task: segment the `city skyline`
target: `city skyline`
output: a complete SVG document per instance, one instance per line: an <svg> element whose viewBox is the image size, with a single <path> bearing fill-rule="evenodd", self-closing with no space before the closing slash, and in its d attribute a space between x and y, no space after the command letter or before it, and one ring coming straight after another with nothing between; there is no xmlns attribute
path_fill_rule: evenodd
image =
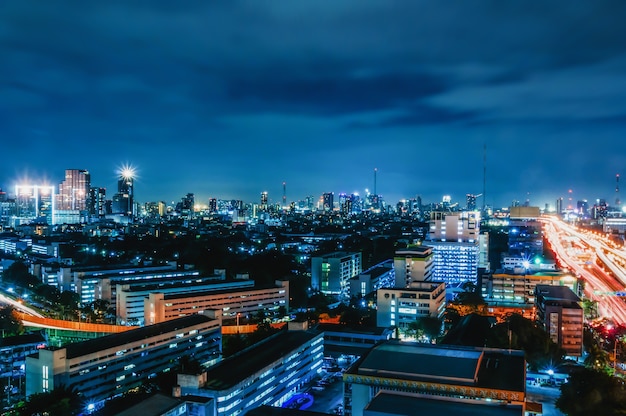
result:
<svg viewBox="0 0 626 416"><path fill-rule="evenodd" d="M626 5L618 1L601 1L573 6L563 1L532 5L519 1L496 5L490 2L442 4L421 2L347 1L333 5L310 1L258 4L234 1L215 4L176 4L160 1L138 6L119 1L85 4L66 0L33 8L16 0L0 5L0 51L5 59L0 69L0 137L2 141L0 185L6 192L26 179L58 186L66 169L86 169L91 173L93 186L107 187L107 199L115 192L119 167L130 163L137 169L136 196L137 201L177 201L190 191L202 202L212 197L256 202L265 190L273 203L281 203L285 181L288 202L328 192L363 193L374 188L373 169L378 169L376 190L390 203L420 195L427 202L441 201L444 194L463 204L466 193L481 194L486 166L486 204L501 208L516 200L543 207L560 197L578 199L615 201L615 174L625 175L626 134L626 29L621 21Z"/></svg>

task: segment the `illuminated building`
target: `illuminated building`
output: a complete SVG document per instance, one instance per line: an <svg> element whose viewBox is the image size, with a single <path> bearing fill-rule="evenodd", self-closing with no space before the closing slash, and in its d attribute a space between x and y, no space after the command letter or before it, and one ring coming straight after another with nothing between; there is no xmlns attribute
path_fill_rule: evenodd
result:
<svg viewBox="0 0 626 416"><path fill-rule="evenodd" d="M326 255L311 257L311 283L312 289L330 295L337 295L341 301L348 300L350 295L350 279L359 275L362 271L361 253L334 252Z"/></svg>
<svg viewBox="0 0 626 416"><path fill-rule="evenodd" d="M376 265L354 277L350 281L350 297L364 298L369 294L381 288L388 287L393 287L395 283L395 273L392 260L389 260Z"/></svg>
<svg viewBox="0 0 626 416"><path fill-rule="evenodd" d="M132 168L125 168L120 172L120 176L118 180L118 189L112 200L112 214L119 216L124 217L126 221L131 221L135 214L134 205L134 177L135 173Z"/></svg>
<svg viewBox="0 0 626 416"><path fill-rule="evenodd" d="M269 192L265 191L261 193L261 196L259 208L262 211L264 211L268 209L268 193Z"/></svg>
<svg viewBox="0 0 626 416"><path fill-rule="evenodd" d="M377 326L382 327L396 326L401 333L405 333L411 323L422 317L432 317L441 318L445 310L445 304L446 290L444 282L416 281L411 283L409 287L386 288L378 289L377 294Z"/></svg>
<svg viewBox="0 0 626 416"><path fill-rule="evenodd" d="M106 188L96 187L92 187L89 191L89 196L87 202L87 211L91 219L103 218L106 214Z"/></svg>
<svg viewBox="0 0 626 416"><path fill-rule="evenodd" d="M572 275L554 271L541 271L518 274L510 273L495 273L486 278L483 278L482 285L482 296L488 303L495 302L521 304L534 304L535 300L535 293L537 285L562 286L566 286L573 290L577 288L577 281Z"/></svg>
<svg viewBox="0 0 626 416"><path fill-rule="evenodd" d="M178 319L81 342L73 343L60 348L48 348L39 350L38 354L26 358L26 395L48 392L62 385L77 392L79 396L87 405L87 410L94 410L101 406L106 399L123 394L132 389L142 385L159 374L169 371L186 355L204 365L209 365L218 361L221 354L221 320L218 314L210 316L197 314Z"/></svg>
<svg viewBox="0 0 626 416"><path fill-rule="evenodd" d="M395 287L400 288L404 288L409 287L410 283L414 281L423 281L431 278L434 261L433 248L426 246L412 246L406 249L396 251L394 257L395 283Z"/></svg>
<svg viewBox="0 0 626 416"><path fill-rule="evenodd" d="M122 325L144 325L144 318L145 302L149 301L150 293L157 293L169 296L179 296L185 294L201 294L228 290L237 291L254 288L254 281L247 279L238 279L226 281L224 275L214 276L191 276L180 279L164 278L152 279L148 281L137 280L124 282L116 285L116 312L118 323ZM215 309L221 309L225 315L231 315L229 310L224 311L226 305L216 305ZM193 304L192 309L195 314L198 310L197 305ZM165 316L164 310L157 315ZM239 303L236 308L241 312ZM164 308L163 304L157 305ZM152 312L156 314L157 310Z"/></svg>
<svg viewBox="0 0 626 416"><path fill-rule="evenodd" d="M544 328L552 341L565 350L566 356L581 357L583 352L583 325L584 321L583 310L580 304L581 300L570 288L563 286L559 286L537 285L535 291L535 303L537 311L537 323Z"/></svg>
<svg viewBox="0 0 626 416"><path fill-rule="evenodd" d="M246 316L255 315L260 311L271 315L278 315L280 310L284 308L286 313L289 309L289 281L276 281L273 286L241 287L231 287L226 289L197 291L182 293L171 292L167 293L156 291L150 292L144 302L144 324L149 325L212 309L219 310L223 317L235 317L239 314Z"/></svg>
<svg viewBox="0 0 626 416"><path fill-rule="evenodd" d="M234 416L263 405L280 406L315 377L322 367L324 352L323 332L306 330L306 325L297 330L295 322L288 322L289 330L284 330L234 355L223 360L200 375L178 374L178 384L181 388L181 399L185 399L185 395L209 397L213 399L214 410L211 414L215 416Z"/></svg>
<svg viewBox="0 0 626 416"><path fill-rule="evenodd" d="M426 405L422 400L433 400L428 405L429 410L436 405L440 410L456 406L455 411L449 414L523 415L525 406L526 364L523 351L470 347L409 343L393 340L389 340L373 347L344 373L344 416L362 416L393 413L397 406L408 406L403 400L410 400L413 406ZM387 397L387 409L381 413L372 413L367 409L372 409L381 397ZM501 412L506 408L506 413L490 413L489 408Z"/></svg>
<svg viewBox="0 0 626 416"><path fill-rule="evenodd" d="M322 210L325 212L332 211L334 207L334 193L330 192L328 192L322 194L322 200L321 198L322 206Z"/></svg>
<svg viewBox="0 0 626 416"><path fill-rule="evenodd" d="M87 170L73 169L69 169L65 171L65 179L59 184L59 192L57 196L57 209L62 210L70 210L83 211L87 210L87 203L91 185L90 174Z"/></svg>
<svg viewBox="0 0 626 416"><path fill-rule="evenodd" d="M508 254L520 256L528 260L536 256L541 256L543 253L543 233L542 226L538 219L540 215L540 211L538 207L511 207L510 212L508 242Z"/></svg>
<svg viewBox="0 0 626 416"><path fill-rule="evenodd" d="M459 291L464 282L477 283L478 265L480 248L479 243L479 231L480 217L478 212L461 211L453 212L432 211L430 219L429 239L425 244L433 248L434 263L431 280L445 282L448 288L448 294L452 297L457 289Z"/></svg>
<svg viewBox="0 0 626 416"><path fill-rule="evenodd" d="M28 185L15 185L15 216L11 218L11 226L14 227L18 225L35 221L45 223L51 225L56 223L56 213L55 188L52 186Z"/></svg>

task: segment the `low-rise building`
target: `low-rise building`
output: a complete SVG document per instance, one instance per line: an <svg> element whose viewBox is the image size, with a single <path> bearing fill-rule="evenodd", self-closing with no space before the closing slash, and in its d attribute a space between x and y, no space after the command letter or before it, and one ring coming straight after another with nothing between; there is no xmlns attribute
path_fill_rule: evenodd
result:
<svg viewBox="0 0 626 416"><path fill-rule="evenodd" d="M144 325L144 307L145 299L149 298L150 293L161 293L169 295L177 295L199 293L207 293L228 290L233 290L250 289L254 287L255 281L248 279L241 279L227 280L210 276L199 276L186 279L179 279L175 280L167 279L161 279L151 280L147 282L137 281L118 284L116 288L116 314L118 324L125 325Z"/></svg>
<svg viewBox="0 0 626 416"><path fill-rule="evenodd" d="M570 288L563 286L558 286L538 285L536 288L536 304L537 322L544 327L550 338L558 345L565 350L567 356L578 357L582 356L583 348L583 329L584 317L580 299Z"/></svg>
<svg viewBox="0 0 626 416"><path fill-rule="evenodd" d="M486 405L496 402L501 408L512 407L519 409L516 414L522 415L525 407L526 363L523 351L470 347L408 343L395 340L390 340L374 347L351 366L344 374L344 415L349 416L358 416L371 415L378 394L400 395L404 394L423 395L438 400L458 403L463 399L463 413L459 410L451 414L469 414L469 409L477 409L476 405Z"/></svg>
<svg viewBox="0 0 626 416"><path fill-rule="evenodd" d="M98 408L106 399L120 395L154 377L159 373L171 370L182 356L188 356L203 365L209 365L219 361L221 353L221 317L215 314L211 316L197 314L186 317L82 342L73 343L61 348L43 348L36 354L26 358L26 396L51 391L62 385L71 389L75 389L90 409Z"/></svg>
<svg viewBox="0 0 626 416"><path fill-rule="evenodd" d="M379 264L361 273L357 276L350 279L350 297L363 298L380 288L387 287L394 287L395 283L395 273L393 264L390 260Z"/></svg>
<svg viewBox="0 0 626 416"><path fill-rule="evenodd" d="M212 397L215 408L212 414L216 416L233 416L263 405L280 406L296 392L313 379L322 367L324 351L324 343L323 332L307 330L305 325L298 329L292 324L289 330L284 330L226 359L199 375L179 375L178 380L183 400L188 395Z"/></svg>
<svg viewBox="0 0 626 416"><path fill-rule="evenodd" d="M265 313L277 315L282 308L289 311L289 281L276 281L275 285L267 287L263 286L259 287L215 290L187 293L167 293L151 292L144 301L144 323L148 325L173 319L183 316L194 314L207 310L220 310L223 317L235 317L239 314L244 315L253 315L261 311Z"/></svg>
<svg viewBox="0 0 626 416"><path fill-rule="evenodd" d="M441 318L445 310L446 286L444 282L419 281L417 282L412 282L408 288L385 288L377 290L377 326L382 327L396 326L402 334L408 329L409 324L422 317L432 317Z"/></svg>

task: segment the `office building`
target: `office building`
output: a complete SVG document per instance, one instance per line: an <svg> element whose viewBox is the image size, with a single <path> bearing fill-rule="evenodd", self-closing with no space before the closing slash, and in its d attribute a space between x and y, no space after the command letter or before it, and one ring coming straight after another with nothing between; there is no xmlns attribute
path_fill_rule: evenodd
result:
<svg viewBox="0 0 626 416"><path fill-rule="evenodd" d="M498 404L501 408L514 407L518 409L518 414L523 415L525 403L526 365L523 351L470 347L407 343L395 340L391 340L375 346L350 367L344 374L344 415L349 416L359 416L374 414L365 410L378 394L397 395L420 395L439 400L442 406L449 405L449 402L465 404L456 414L474 414L469 412L473 405Z"/></svg>
<svg viewBox="0 0 626 416"><path fill-rule="evenodd" d="M117 193L113 195L112 204L112 214L121 222L131 222L135 214L134 199L134 176L135 174L133 170L129 168L125 168L120 173L117 185Z"/></svg>
<svg viewBox="0 0 626 416"><path fill-rule="evenodd" d="M534 305L536 289L537 285L562 286L568 287L572 290L576 292L578 285L576 278L566 273L554 271L541 271L517 274L511 273L495 273L482 279L482 294L484 299L490 303L502 303L525 304Z"/></svg>
<svg viewBox="0 0 626 416"><path fill-rule="evenodd" d="M540 215L540 211L538 207L511 207L509 221L508 248L509 255L522 257L527 260L530 260L537 256L543 256L543 234L542 225L538 220Z"/></svg>
<svg viewBox="0 0 626 416"><path fill-rule="evenodd" d="M405 288L410 286L411 282L418 281L425 281L431 279L434 263L434 256L432 247L426 246L412 246L406 249L396 251L394 257L395 287L400 288Z"/></svg>
<svg viewBox="0 0 626 416"><path fill-rule="evenodd" d="M224 275L212 275L210 276L191 276L180 279L164 278L153 279L146 281L138 280L128 281L116 285L115 297L116 317L118 324L125 325L145 325L144 316L145 300L149 298L150 293L159 293L176 296L177 295L199 293L207 293L228 290L233 291L245 289L253 289L254 281L247 279L226 280ZM225 310L226 316L229 316L229 312Z"/></svg>
<svg viewBox="0 0 626 416"><path fill-rule="evenodd" d="M335 252L326 255L311 257L311 283L312 289L330 295L336 295L342 301L348 300L350 296L350 279L359 275L362 271L361 253Z"/></svg>
<svg viewBox="0 0 626 416"><path fill-rule="evenodd" d="M461 290L462 285L466 282L476 284L477 280L480 248L479 240L480 213L472 211L450 212L432 211L430 219L428 241L424 244L433 248L434 264L431 279L437 281L444 281L448 287L448 291L450 298L456 292Z"/></svg>
<svg viewBox="0 0 626 416"><path fill-rule="evenodd" d="M178 319L81 342L73 343L61 348L47 348L39 350L39 353L26 359L26 395L48 392L62 385L70 389L75 389L87 406L87 410L92 410L101 406L104 400L121 395L130 390L143 384L160 373L170 371L181 357L187 356L196 360L203 365L210 365L218 362L221 352L221 318L214 314L210 316L197 314Z"/></svg>
<svg viewBox="0 0 626 416"><path fill-rule="evenodd" d="M409 324L422 317L431 317L442 318L445 310L446 287L444 282L421 281L416 281L411 283L408 288L382 288L377 291L377 326L382 327L396 326L401 334L404 334L409 327Z"/></svg>
<svg viewBox="0 0 626 416"><path fill-rule="evenodd" d="M330 192L328 192L322 194L321 202L322 204L322 211L327 212L332 211L334 208L334 193Z"/></svg>
<svg viewBox="0 0 626 416"><path fill-rule="evenodd" d="M69 169L65 171L65 179L59 184L59 192L57 196L57 209L68 211L86 211L88 208L88 202L91 186L91 181L90 174L87 170L77 169Z"/></svg>
<svg viewBox="0 0 626 416"><path fill-rule="evenodd" d="M537 285L535 289L535 302L537 313L537 321L546 331L552 341L565 350L567 356L578 357L582 356L583 348L583 330L584 316L580 298L569 288L565 286L559 286Z"/></svg>
<svg viewBox="0 0 626 416"><path fill-rule="evenodd" d="M383 287L393 287L395 283L395 273L393 261L389 260L378 264L354 277L350 281L350 298L364 298L369 294Z"/></svg>
<svg viewBox="0 0 626 416"><path fill-rule="evenodd" d="M89 191L89 196L87 202L87 211L90 218L94 220L96 219L103 218L106 214L106 188L98 187L92 187Z"/></svg>
<svg viewBox="0 0 626 416"><path fill-rule="evenodd" d="M181 387L182 399L187 395L211 397L215 407L212 414L216 416L234 416L263 405L280 406L315 377L322 367L324 352L324 340L322 332L295 328L297 323L290 323L289 331L284 330L226 359L199 375L178 375L178 383Z"/></svg>
<svg viewBox="0 0 626 416"><path fill-rule="evenodd" d="M289 281L276 281L274 285L267 287L233 288L184 293L168 293L150 292L144 302L144 323L148 325L173 319L179 317L198 313L207 310L219 310L224 317L235 317L239 314L246 316L255 315L260 312L273 316L278 316L281 312L286 313L289 309Z"/></svg>
<svg viewBox="0 0 626 416"><path fill-rule="evenodd" d="M9 221L9 226L14 228L20 225L35 222L51 225L56 224L56 217L57 213L55 191L54 186L38 185L15 185L15 203L14 212Z"/></svg>

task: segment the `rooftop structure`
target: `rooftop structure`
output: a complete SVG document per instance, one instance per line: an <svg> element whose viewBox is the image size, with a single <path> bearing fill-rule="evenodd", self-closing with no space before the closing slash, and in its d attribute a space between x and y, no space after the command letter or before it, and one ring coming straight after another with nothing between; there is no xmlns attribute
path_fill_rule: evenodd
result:
<svg viewBox="0 0 626 416"><path fill-rule="evenodd" d="M374 347L351 367L344 375L344 404L346 416L362 416L366 407L374 398L375 392L381 391L395 393L401 391L406 393L437 394L442 400L464 398L484 403L495 402L505 405L523 406L525 401L525 378L526 364L523 351L408 343L392 340Z"/></svg>

